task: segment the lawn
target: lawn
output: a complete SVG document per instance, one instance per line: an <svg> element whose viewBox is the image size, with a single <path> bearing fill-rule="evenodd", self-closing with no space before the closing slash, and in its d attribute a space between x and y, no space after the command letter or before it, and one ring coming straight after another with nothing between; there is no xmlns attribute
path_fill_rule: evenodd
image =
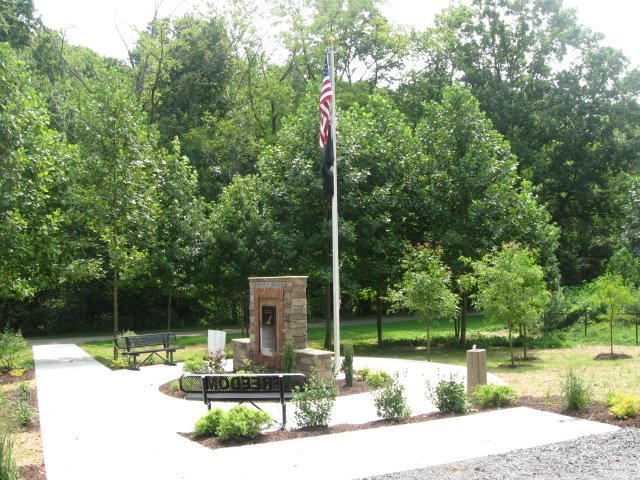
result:
<svg viewBox="0 0 640 480"><path fill-rule="evenodd" d="M493 326L486 326L482 315L469 316L468 334L472 341L477 341L478 347L487 349L487 370L516 388L519 394L544 397L560 394L560 384L570 367L594 385L596 399L604 400L607 394L614 391L640 394L640 347L635 345L635 325L623 325L616 327L614 352L632 355L631 359L608 361L595 361L595 355L609 351L608 334L605 327L590 327L585 339L583 326L578 325L570 331L558 336L571 347L563 348L530 348L528 354L537 359L515 368L507 368L500 366L509 363L509 348L491 346L490 338L507 335L505 331ZM378 347L376 324L370 323L341 326L341 343L353 343L357 356L407 359L426 362L425 330L423 325L415 319L383 323L383 345ZM435 340L432 345L431 361L436 363L465 365L467 348L451 347L454 342L451 322L442 321L432 325L432 335ZM173 356L179 363L189 356L206 353L207 335L178 336L178 344L186 347ZM107 366L112 362L112 341L86 343L79 346ZM308 347L323 349L325 328L308 328ZM240 333L227 334L227 345L231 348L231 339L241 337ZM516 346L515 355L522 355L522 349ZM488 346L482 342L489 342Z"/></svg>

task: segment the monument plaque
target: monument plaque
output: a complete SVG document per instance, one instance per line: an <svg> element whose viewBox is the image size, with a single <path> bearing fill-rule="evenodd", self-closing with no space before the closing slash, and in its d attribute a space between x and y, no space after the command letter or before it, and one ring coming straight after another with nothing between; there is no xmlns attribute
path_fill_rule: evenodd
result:
<svg viewBox="0 0 640 480"><path fill-rule="evenodd" d="M260 333L260 349L262 355L273 356L275 351L277 350L276 331L276 305L261 305L261 309L260 311L261 317L260 322L261 326Z"/></svg>

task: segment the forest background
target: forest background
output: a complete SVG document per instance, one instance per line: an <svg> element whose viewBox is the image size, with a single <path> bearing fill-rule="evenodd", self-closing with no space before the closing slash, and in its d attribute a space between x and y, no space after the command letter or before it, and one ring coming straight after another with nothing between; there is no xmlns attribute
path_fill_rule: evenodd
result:
<svg viewBox="0 0 640 480"><path fill-rule="evenodd" d="M640 255L639 108L640 76L621 51L604 45L602 36L577 22L576 15L559 0L476 0L470 5L451 5L437 16L432 27L421 31L389 23L376 0L275 0L268 2L285 56L273 57L250 0L229 1L223 10L206 7L180 17L156 18L141 32L126 61L103 57L84 47L67 45L63 35L42 25L31 0L0 1L0 197L0 309L3 325L30 335L76 332L170 329L191 326L212 327L247 322L249 276L308 275L309 317L330 320L331 241L330 206L323 201L321 175L322 153L318 148L318 97L328 38L335 38L338 144L342 312L354 316L386 313L388 288L400 282L406 244L440 245L466 312L468 293L462 286L471 269L460 257L475 261L507 242L517 242L535 251L555 300L606 272L613 256L620 268L636 265Z"/></svg>

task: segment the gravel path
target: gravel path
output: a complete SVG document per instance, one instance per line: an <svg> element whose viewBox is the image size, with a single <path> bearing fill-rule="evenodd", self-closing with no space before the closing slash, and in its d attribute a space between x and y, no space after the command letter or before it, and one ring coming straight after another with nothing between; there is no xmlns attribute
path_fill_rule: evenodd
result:
<svg viewBox="0 0 640 480"><path fill-rule="evenodd" d="M617 431L598 435L585 436L574 440L556 443L535 448L518 450L504 454L488 456L456 463L367 478L369 480L404 480L417 479L452 480L525 480L535 479L544 480L558 479L567 480L640 480L640 430L635 428L625 428Z"/></svg>

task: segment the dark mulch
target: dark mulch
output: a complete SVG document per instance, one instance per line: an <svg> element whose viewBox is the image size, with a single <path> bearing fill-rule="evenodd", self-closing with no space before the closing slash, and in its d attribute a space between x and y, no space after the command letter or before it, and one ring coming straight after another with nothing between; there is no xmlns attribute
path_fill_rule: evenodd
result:
<svg viewBox="0 0 640 480"><path fill-rule="evenodd" d="M470 412L463 414L436 412L409 417L400 422L391 422L383 419L361 424L343 424L326 427L322 427L262 432L258 437L251 439L222 441L215 437L197 437L190 433L179 433L184 437L198 443L207 448L213 449L247 445L251 445L340 433L376 428L437 420L459 416L465 416L493 410L489 409L475 408ZM640 418L630 419L622 421L616 419L609 414L607 405L595 401L586 410L566 412L562 409L560 396L554 396L547 398L522 396L515 406L531 408L544 411L566 415L572 417L625 427L633 427L640 428ZM337 385L339 389L340 395L345 395L369 392L368 386L361 380L355 381L353 387L346 387L343 380L338 380ZM176 398L185 398L181 391L170 390L170 382L160 387L160 391Z"/></svg>
<svg viewBox="0 0 640 480"><path fill-rule="evenodd" d="M632 358L632 356L625 354L602 353L593 358L596 360L613 360L624 359L628 359Z"/></svg>

